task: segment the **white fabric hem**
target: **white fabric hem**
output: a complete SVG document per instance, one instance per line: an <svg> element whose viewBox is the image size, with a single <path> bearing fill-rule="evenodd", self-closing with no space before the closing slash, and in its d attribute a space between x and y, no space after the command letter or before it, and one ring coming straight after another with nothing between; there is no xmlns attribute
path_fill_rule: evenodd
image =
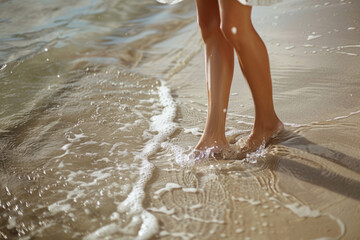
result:
<svg viewBox="0 0 360 240"><path fill-rule="evenodd" d="M238 0L241 4L245 5L254 6L267 6L283 1L281 0ZM163 4L167 4L171 5L176 4L183 1L184 0L155 0L158 2Z"/></svg>

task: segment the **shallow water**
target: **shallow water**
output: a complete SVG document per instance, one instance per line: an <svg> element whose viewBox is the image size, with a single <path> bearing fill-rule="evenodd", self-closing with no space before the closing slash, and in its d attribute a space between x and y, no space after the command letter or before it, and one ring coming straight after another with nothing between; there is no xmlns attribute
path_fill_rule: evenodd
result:
<svg viewBox="0 0 360 240"><path fill-rule="evenodd" d="M272 62L274 97L280 115L288 129L275 139L270 146L237 161L207 159L200 161L190 160L187 154L201 135L206 115L206 100L201 39L196 24L196 13L192 0L173 6L160 5L154 1L74 1L65 3L55 0L45 4L39 1L25 2L7 1L0 4L0 79L1 108L0 113L0 238L7 239L82 239L340 239L355 239L360 236L356 226L359 220L360 176L358 143L359 133L358 56L359 19L338 21L339 15L358 10L360 5L349 1L320 1L316 4L298 0L281 3L270 8L260 7L254 11L254 23L267 44ZM227 124L228 140L244 138L250 133L254 118L251 96L242 79L235 78L233 86ZM309 16L298 25L296 34L289 30L300 16ZM333 20L326 15L321 13L332 13ZM309 60L309 49L313 57Z"/></svg>

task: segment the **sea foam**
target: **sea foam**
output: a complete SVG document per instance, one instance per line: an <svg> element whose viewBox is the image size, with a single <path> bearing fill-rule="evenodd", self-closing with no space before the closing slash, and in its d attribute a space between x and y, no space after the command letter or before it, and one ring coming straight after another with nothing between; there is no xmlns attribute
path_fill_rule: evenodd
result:
<svg viewBox="0 0 360 240"><path fill-rule="evenodd" d="M118 225L113 223L106 225L86 236L85 239L97 239L119 232L125 234L129 234L133 233L135 229L139 229L137 233L136 239L149 239L160 230L157 218L143 207L143 201L145 197L145 187L150 178L151 178L154 166L147 158L156 153L161 146L161 143L166 142L169 137L178 129L178 125L174 121L176 114L176 104L173 98L172 98L170 89L166 86L164 81L161 81L161 85L158 89L159 101L163 109L161 113L152 117L149 127L151 131L157 132L145 145L143 149L135 158L141 162L138 181L133 185L132 189L125 200L119 203L117 207L117 212L121 213L125 213L132 219L128 225L120 231Z"/></svg>

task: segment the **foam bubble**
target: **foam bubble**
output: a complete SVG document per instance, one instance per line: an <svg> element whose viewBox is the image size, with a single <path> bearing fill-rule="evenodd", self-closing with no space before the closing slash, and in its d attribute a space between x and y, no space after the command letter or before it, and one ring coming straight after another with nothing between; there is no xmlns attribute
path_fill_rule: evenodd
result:
<svg viewBox="0 0 360 240"><path fill-rule="evenodd" d="M184 128L184 133L190 133L196 136L201 136L202 134L200 128Z"/></svg>
<svg viewBox="0 0 360 240"><path fill-rule="evenodd" d="M198 192L198 189L196 188L183 188L181 189L185 192L194 193Z"/></svg>
<svg viewBox="0 0 360 240"><path fill-rule="evenodd" d="M246 156L245 161L254 164L256 164L258 159L260 158L264 158L266 156L267 152L265 141L263 141L263 142L255 152L248 153Z"/></svg>
<svg viewBox="0 0 360 240"><path fill-rule="evenodd" d="M71 209L71 205L69 204L63 204L59 202L55 202L55 203L50 205L49 207L48 205L48 209L51 213L55 214L59 212L66 212L70 210Z"/></svg>
<svg viewBox="0 0 360 240"><path fill-rule="evenodd" d="M300 206L298 203L293 203L291 204L285 204L284 206L289 209L298 216L301 217L311 217L313 218L318 217L321 215L319 210L311 210L310 207L309 207L305 205Z"/></svg>
<svg viewBox="0 0 360 240"><path fill-rule="evenodd" d="M159 195L163 193L164 192L168 191L172 191L173 189L177 189L182 188L179 184L175 183L167 183L165 187L158 190L153 194L158 195Z"/></svg>
<svg viewBox="0 0 360 240"><path fill-rule="evenodd" d="M285 207L292 211L297 216L305 218L305 217L316 218L320 216L327 216L331 219L335 221L338 225L340 229L340 233L336 239L340 239L345 233L345 224L338 218L328 213L322 213L318 210L312 210L309 206L300 204L295 202L296 203L285 204L281 204ZM270 197L269 199L273 201L275 201L281 203L278 199L274 197ZM284 192L281 194L286 197L289 197L290 195ZM318 240L321 239L334 239L332 238L325 237L321 238L317 238Z"/></svg>
<svg viewBox="0 0 360 240"><path fill-rule="evenodd" d="M215 219L216 218L210 219L205 219L197 217L192 216L186 213L181 217L179 217L175 215L171 215L171 217L178 221L184 221L185 219L189 219L195 221L205 223L211 223L224 224L225 222L226 221Z"/></svg>
<svg viewBox="0 0 360 240"><path fill-rule="evenodd" d="M143 212L141 215L142 222L141 227L138 233L138 235L136 239L142 240L143 239L149 239L159 231L159 228L156 217L150 213L146 211L143 211Z"/></svg>
<svg viewBox="0 0 360 240"><path fill-rule="evenodd" d="M237 198L233 197L232 198L233 200L237 200L237 201L250 203L252 205L256 206L261 204L261 202L259 201L257 201L253 199L246 199L242 197Z"/></svg>
<svg viewBox="0 0 360 240"><path fill-rule="evenodd" d="M163 213L169 215L171 215L175 213L175 209L174 208L170 209L168 209L164 206L163 206L159 208L157 208L151 207L147 209L153 212Z"/></svg>
<svg viewBox="0 0 360 240"><path fill-rule="evenodd" d="M175 162L181 166L190 166L195 164L196 163L196 159L195 158L191 158L188 154L185 154L186 150L183 148L177 145L172 144L168 142L162 144L162 147L165 148L169 149L174 154L175 158Z"/></svg>
<svg viewBox="0 0 360 240"><path fill-rule="evenodd" d="M106 225L98 229L94 232L84 237L84 240L94 240L102 238L106 237L105 236L113 234L117 232L119 228L117 224L116 223L112 223L107 225Z"/></svg>
<svg viewBox="0 0 360 240"><path fill-rule="evenodd" d="M197 205L193 205L188 208L192 209L198 209L203 207L203 205L201 204L195 204Z"/></svg>
<svg viewBox="0 0 360 240"><path fill-rule="evenodd" d="M308 36L307 39L308 40L312 40L322 37L322 35L320 34L316 35L314 32L313 34Z"/></svg>
<svg viewBox="0 0 360 240"><path fill-rule="evenodd" d="M17 218L13 216L9 216L8 219L8 223L7 228L10 229L11 229L17 226L16 219Z"/></svg>
<svg viewBox="0 0 360 240"><path fill-rule="evenodd" d="M0 66L0 71L3 70L7 67L7 64L4 64Z"/></svg>
<svg viewBox="0 0 360 240"><path fill-rule="evenodd" d="M168 232L164 230L159 233L159 234L161 237L170 236L175 238L188 239L194 239L195 237L195 235L187 232Z"/></svg>

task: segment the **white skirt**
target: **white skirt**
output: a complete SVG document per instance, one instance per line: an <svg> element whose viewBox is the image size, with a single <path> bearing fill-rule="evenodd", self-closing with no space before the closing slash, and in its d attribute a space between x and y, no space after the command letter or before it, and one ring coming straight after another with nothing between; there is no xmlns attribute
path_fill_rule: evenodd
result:
<svg viewBox="0 0 360 240"><path fill-rule="evenodd" d="M245 5L258 6L266 6L283 1L281 0L238 0L241 4ZM164 4L170 4L170 5L178 3L184 0L155 0L158 2Z"/></svg>
<svg viewBox="0 0 360 240"><path fill-rule="evenodd" d="M244 5L259 6L266 6L274 4L283 1L281 0L237 0Z"/></svg>

